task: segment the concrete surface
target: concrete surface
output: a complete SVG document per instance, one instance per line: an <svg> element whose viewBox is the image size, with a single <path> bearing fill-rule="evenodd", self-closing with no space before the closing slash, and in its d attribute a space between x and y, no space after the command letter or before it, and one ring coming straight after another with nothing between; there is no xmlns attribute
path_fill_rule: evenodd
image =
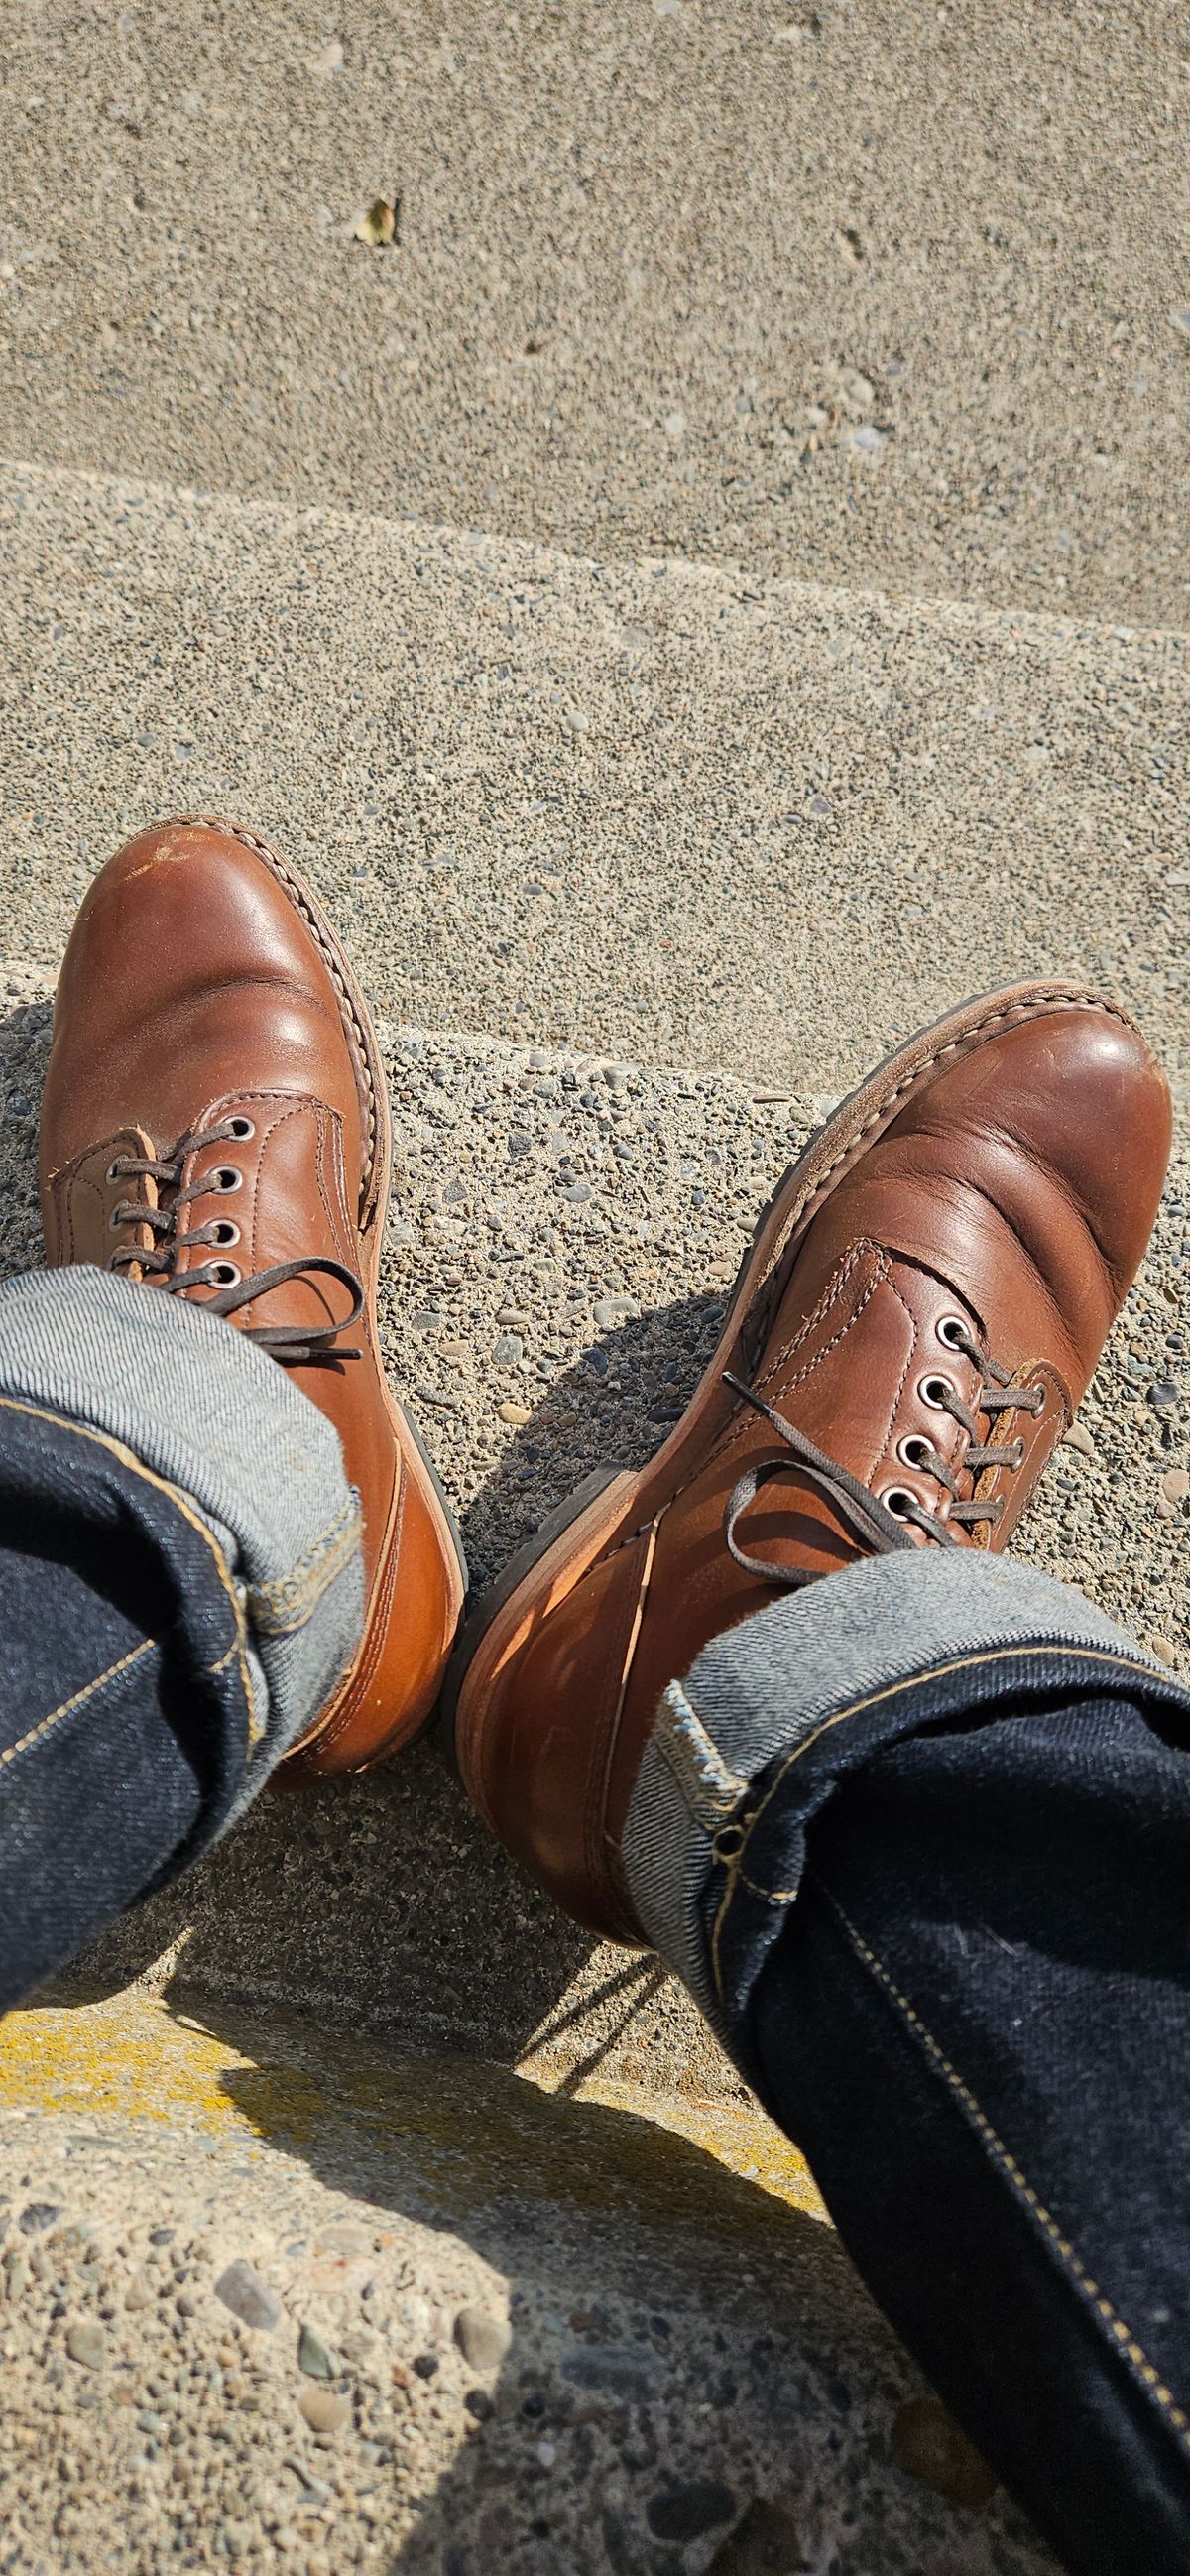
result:
<svg viewBox="0 0 1190 2576"><path fill-rule="evenodd" d="M642 1462L661 1441L714 1346L722 1300L759 1206L812 1124L807 1102L758 1098L726 1076L668 1074L410 1030L385 1031L395 1130L395 1190L381 1304L386 1353L400 1392L414 1407L458 1514L476 1580L482 1584L593 1465ZM297 1800L271 1796L200 1869L115 1927L84 1970L108 1988L136 1977L213 1997L304 2009L324 2024L382 2033L397 2044L472 2053L574 2085L593 2070L641 2092L740 2107L748 2098L681 1991L647 1959L590 1942L515 1870L473 1818L431 1743L422 1742L386 1771ZM1186 1464L1190 1335L1190 1169L1180 1156L1150 1255L1079 1421L1080 1447L1059 1450L1024 1528L1022 1552L1077 1582L1190 1669L1190 1503L1169 1501L1163 1482ZM0 1254L5 1270L38 1258L33 1139L49 1012L34 970L0 972ZM599 1311L618 1298L629 1304L618 1324Z"/></svg>
<svg viewBox="0 0 1190 2576"><path fill-rule="evenodd" d="M170 9L8 0L0 30L0 452L487 527L609 557L680 551L760 572L1190 625L1183 489L1190 358L1190 94L1185 13L1174 0L950 0L565 0L439 0L439 5L181 0ZM395 245L369 250L352 237L357 214L379 193L401 202Z"/></svg>
<svg viewBox="0 0 1190 2576"><path fill-rule="evenodd" d="M1129 1001L1168 1062L1183 1117L1151 1259L1020 1543L1190 1667L1190 1204L1185 795L1189 589L1181 490L1190 385L1190 44L1173 0L1074 9L1045 0L764 0L412 6L187 0L170 12L11 0L0 26L0 468L0 1147L0 1275L39 1257L33 1151L53 974L82 889L120 837L160 813L228 810L270 832L317 883L365 970L390 1068L397 1151L383 1318L388 1363L421 1419L481 1581L592 1464L645 1458L696 1381L755 1209L825 1107L890 1044L964 993L1035 970L1083 973ZM197 1873L128 1920L0 2034L0 2563L18 2576L156 2576L164 2565L443 2576L887 2576L1050 2576L1053 2563L942 2415L860 2289L804 2169L653 1962L587 1941L491 1845L425 1740L387 1773L261 1806ZM398 205L393 246L366 248L354 222L378 192Z"/></svg>
<svg viewBox="0 0 1190 2576"><path fill-rule="evenodd" d="M0 475L0 811L5 837L0 952L56 964L87 876L129 830L170 810L232 811L271 833L312 876L359 957L379 1008L404 1021L620 1053L652 1065L727 1067L769 1089L840 1091L895 1039L967 994L1028 973L1072 972L1106 984L1134 1007L1180 1083L1187 1079L1186 638L787 585L746 584L709 571L595 564L488 536L182 494L119 480L17 467Z"/></svg>
<svg viewBox="0 0 1190 2576"><path fill-rule="evenodd" d="M507 2559L532 2576L805 2576L1051 2576L1053 2563L947 2421L860 2290L833 2234L787 2194L729 2172L703 2144L593 2097L557 2102L524 2082L336 2046L277 2015L183 2014L135 1997L116 2004L18 2013L0 2029L0 2347L5 2389L0 2491L6 2565L30 2576L236 2566L330 2576L350 2567L420 2576L484 2576Z"/></svg>

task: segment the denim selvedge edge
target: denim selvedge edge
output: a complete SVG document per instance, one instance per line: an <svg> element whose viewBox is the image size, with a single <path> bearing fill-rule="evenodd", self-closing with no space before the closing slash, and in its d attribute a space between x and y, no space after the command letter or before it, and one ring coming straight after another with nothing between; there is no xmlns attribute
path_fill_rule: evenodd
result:
<svg viewBox="0 0 1190 2576"><path fill-rule="evenodd" d="M621 1848L633 1901L652 1944L686 1984L724 2045L738 2054L738 2022L725 2011L704 1925L704 1904L713 1873L739 1844L749 1787L780 1757L802 1751L843 1720L830 1767L841 1772L915 1724L913 1682L990 1657L1013 1659L1037 1649L1076 1654L1099 1651L1179 1694L1170 1674L1113 1620L1073 1588L1012 1561L971 1551L922 1550L865 1560L775 1601L708 1644L689 1672L664 1692L633 1792ZM785 1903L797 1896L796 1883L782 1892Z"/></svg>
<svg viewBox="0 0 1190 2576"><path fill-rule="evenodd" d="M0 1284L0 1396L47 1412L121 1446L137 1465L187 1499L214 1533L245 1613L267 1767L317 1717L357 1646L363 1614L362 1519L358 1497L348 1485L335 1429L277 1363L230 1324L183 1299L137 1285L89 1265L27 1273Z"/></svg>

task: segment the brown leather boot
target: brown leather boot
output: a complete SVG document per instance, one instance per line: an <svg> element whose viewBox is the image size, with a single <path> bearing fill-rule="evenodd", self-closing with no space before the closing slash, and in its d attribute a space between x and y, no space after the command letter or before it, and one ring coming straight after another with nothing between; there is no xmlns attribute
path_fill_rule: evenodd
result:
<svg viewBox="0 0 1190 2576"><path fill-rule="evenodd" d="M335 1697L287 1760L299 1776L363 1769L397 1748L425 1721L437 1698L465 1592L465 1565L444 1501L415 1429L386 1384L379 1353L375 1297L392 1158L388 1100L377 1043L356 979L321 908L286 863L250 833L222 823L182 820L140 833L101 872L88 892L70 938L59 984L40 1138L42 1216L49 1263L95 1262L161 1293L185 1295L250 1334L287 1367L340 1433L348 1476L363 1505L366 1608L361 1650Z"/></svg>
<svg viewBox="0 0 1190 2576"><path fill-rule="evenodd" d="M1169 1090L1134 1026L1118 1007L1070 984L1021 985L964 1006L899 1050L829 1118L766 1207L730 1299L717 1352L683 1418L644 1472L597 1474L554 1517L468 1622L447 1687L457 1760L468 1794L498 1836L581 1922L604 1934L639 1942L618 1848L639 1763L663 1689L685 1674L705 1644L785 1589L843 1567L858 1554L923 1546L1002 1549L1054 1445L1067 1429L1148 1242L1171 1142Z"/></svg>

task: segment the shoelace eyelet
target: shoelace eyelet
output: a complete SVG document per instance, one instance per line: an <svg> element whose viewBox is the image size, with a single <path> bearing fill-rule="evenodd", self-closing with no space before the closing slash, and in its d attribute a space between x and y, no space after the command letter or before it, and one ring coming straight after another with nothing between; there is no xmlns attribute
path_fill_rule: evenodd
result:
<svg viewBox="0 0 1190 2576"><path fill-rule="evenodd" d="M961 1317L954 1314L946 1314L937 1320L935 1328L937 1339L947 1348L954 1351L966 1352L972 1337L969 1329Z"/></svg>
<svg viewBox="0 0 1190 2576"><path fill-rule="evenodd" d="M221 1246L230 1247L241 1240L239 1226L233 1220L217 1220L212 1227L212 1234L214 1242Z"/></svg>
<svg viewBox="0 0 1190 2576"><path fill-rule="evenodd" d="M105 1176L106 1185L110 1186L123 1177L120 1161L116 1159L109 1164Z"/></svg>
<svg viewBox="0 0 1190 2576"><path fill-rule="evenodd" d="M238 1266L231 1262L218 1262L211 1265L210 1276L219 1287L239 1285L242 1275Z"/></svg>
<svg viewBox="0 0 1190 2576"><path fill-rule="evenodd" d="M224 1194L233 1194L243 1186L243 1175L236 1167L222 1166L215 1169L207 1178L205 1186Z"/></svg>
<svg viewBox="0 0 1190 2576"><path fill-rule="evenodd" d="M231 1136L240 1142L252 1139L256 1132L254 1124L250 1119L240 1113L228 1120L228 1126Z"/></svg>
<svg viewBox="0 0 1190 2576"><path fill-rule="evenodd" d="M941 1372L931 1372L919 1379L917 1392L921 1401L932 1410L947 1410L946 1398L956 1393L954 1381L947 1375Z"/></svg>
<svg viewBox="0 0 1190 2576"><path fill-rule="evenodd" d="M902 1519L909 1517L910 1510L929 1508L920 1504L918 1497L906 1488L893 1485L884 1489L877 1498L895 1518Z"/></svg>
<svg viewBox="0 0 1190 2576"><path fill-rule="evenodd" d="M901 1462L914 1469L925 1469L932 1452L932 1445L922 1434L906 1435L898 1442L896 1453Z"/></svg>

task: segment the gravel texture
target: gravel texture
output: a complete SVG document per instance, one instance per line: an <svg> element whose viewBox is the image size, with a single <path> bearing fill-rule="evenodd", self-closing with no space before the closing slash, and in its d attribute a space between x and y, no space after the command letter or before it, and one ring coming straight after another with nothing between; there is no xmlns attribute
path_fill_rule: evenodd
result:
<svg viewBox="0 0 1190 2576"><path fill-rule="evenodd" d="M386 1029L397 1148L382 1314L393 1380L414 1407L458 1513L476 1581L483 1584L576 1482L600 1462L641 1463L659 1443L705 1365L730 1281L760 1205L814 1120L811 1102L755 1096L725 1076L662 1074L604 1060ZM648 1961L590 1943L517 1873L471 1816L432 1743L422 1742L387 1770L301 1799L269 1798L201 1868L117 1926L89 1963L104 1981L183 1972L210 1993L300 2004L327 2019L571 2075L589 2066L646 2089L738 2102L742 2090L681 1991ZM1190 1504L1182 1487L1190 1425L1190 1171L1177 1162L1151 1253L1069 1443L1057 1452L1021 1536L1022 1553L1082 1586L1190 1669ZM9 1015L0 1034L0 1181L4 1261L13 1268L38 1256L32 1150L49 1014L34 972L0 976Z"/></svg>
<svg viewBox="0 0 1190 2576"><path fill-rule="evenodd" d="M485 527L616 557L661 550L842 582L1188 625L1183 465L1190 377L1189 37L1178 0L735 0L519 0L516 8L453 0L436 7L189 0L182 8L80 8L75 0L8 0L0 30L0 451ZM379 197L397 211L396 239L367 248L356 224Z"/></svg>
<svg viewBox="0 0 1190 2576"><path fill-rule="evenodd" d="M703 571L595 565L505 541L318 512L301 514L75 475L0 470L0 799L6 862L0 887L0 953L56 965L88 875L133 827L178 809L237 813L276 838L321 890L383 1009L401 1021L598 1050L653 1065L726 1067L768 1089L841 1091L898 1037L969 994L1028 973L1081 973L1133 1003L1180 1084L1186 1084L1189 885L1182 794L1190 700L1185 639L789 586L758 587Z"/></svg>
<svg viewBox="0 0 1190 2576"><path fill-rule="evenodd" d="M0 2086L8 2113L0 2154L0 2501L6 2566L24 2576L156 2576L163 2567L419 2576L486 2576L506 2559L534 2576L755 2576L757 2539L780 2537L780 2570L887 2576L1052 2576L1053 2563L944 2416L861 2291L830 2228L773 2200L645 2120L584 2102L548 2099L513 2078L398 2060L221 2012L213 2032L135 1997L119 2005L13 2016L0 2039ZM141 2118L119 2106L121 2075L138 2056L157 2066Z"/></svg>

